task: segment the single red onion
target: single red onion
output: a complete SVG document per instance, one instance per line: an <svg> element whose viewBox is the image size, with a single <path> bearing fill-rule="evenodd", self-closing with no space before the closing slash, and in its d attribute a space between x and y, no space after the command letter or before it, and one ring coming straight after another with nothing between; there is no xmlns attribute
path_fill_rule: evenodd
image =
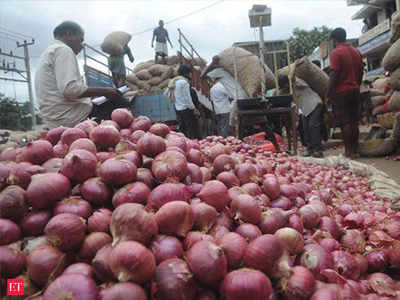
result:
<svg viewBox="0 0 400 300"><path fill-rule="evenodd" d="M190 270L186 262L180 259L176 258L172 258L163 262L157 266L155 273L155 280L157 287L156 298L166 300L178 300L195 299L197 291L197 285L194 279L193 273Z"/></svg>
<svg viewBox="0 0 400 300"><path fill-rule="evenodd" d="M317 227L320 222L321 219L317 212L316 212L311 204L307 204L302 207L298 210L298 213L302 221L305 228L308 229L312 229L316 227Z"/></svg>
<svg viewBox="0 0 400 300"><path fill-rule="evenodd" d="M112 127L113 127L119 131L120 131L121 128L120 127L117 122L116 122L112 120L103 120L100 124L101 126Z"/></svg>
<svg viewBox="0 0 400 300"><path fill-rule="evenodd" d="M302 234L304 230L303 223L301 219L298 215L291 215L288 220L288 226L296 230L300 233Z"/></svg>
<svg viewBox="0 0 400 300"><path fill-rule="evenodd" d="M332 238L323 238L319 243L326 251L331 252L338 250L340 250L340 243L336 240Z"/></svg>
<svg viewBox="0 0 400 300"><path fill-rule="evenodd" d="M353 209L352 205L348 204L342 204L342 205L338 207L337 211L341 216L345 217L353 211Z"/></svg>
<svg viewBox="0 0 400 300"><path fill-rule="evenodd" d="M42 234L43 234L44 229L50 219L51 219L52 215L51 211L45 210L41 211L33 211L28 213L21 221L20 225L24 236L38 236Z"/></svg>
<svg viewBox="0 0 400 300"><path fill-rule="evenodd" d="M390 220L392 221L385 225L385 229L388 234L393 238L397 240L399 240L400 238L400 221L396 220Z"/></svg>
<svg viewBox="0 0 400 300"><path fill-rule="evenodd" d="M207 240L205 241L215 242L215 240L213 236L196 231L191 231L189 232L188 232L185 238L183 245L184 249L186 250L190 249L193 245L200 241Z"/></svg>
<svg viewBox="0 0 400 300"><path fill-rule="evenodd" d="M238 234L239 233L231 232L226 234L219 240L218 245L224 250L228 264L228 269L232 270L238 268L242 263L244 255L246 251L248 245L245 238Z"/></svg>
<svg viewBox="0 0 400 300"><path fill-rule="evenodd" d="M216 180L212 180L206 182L203 187L199 194L197 194L197 195L201 200L214 207L219 211L221 210L227 205L228 201L228 191L226 187L222 182Z"/></svg>
<svg viewBox="0 0 400 300"><path fill-rule="evenodd" d="M151 192L150 188L145 184L141 182L136 182L124 186L115 193L112 199L113 207L117 207L122 204L127 203L138 203L143 205L147 203L147 199Z"/></svg>
<svg viewBox="0 0 400 300"><path fill-rule="evenodd" d="M321 219L319 227L321 231L329 232L334 239L339 239L342 233L340 228L337 224L332 218L325 216L321 218Z"/></svg>
<svg viewBox="0 0 400 300"><path fill-rule="evenodd" d="M92 129L90 133L90 138L96 145L99 149L103 149L105 150L109 148L110 147L115 147L119 142L121 137L120 136L118 129L117 129L113 126L99 125Z"/></svg>
<svg viewBox="0 0 400 300"><path fill-rule="evenodd" d="M94 177L86 180L80 187L80 192L83 198L91 203L95 205L103 205L109 203L112 197L113 192L111 188L103 182L100 177Z"/></svg>
<svg viewBox="0 0 400 300"><path fill-rule="evenodd" d="M15 242L19 239L21 235L21 231L17 224L8 219L4 219L0 218L0 246L5 245L7 245Z"/></svg>
<svg viewBox="0 0 400 300"><path fill-rule="evenodd" d="M242 224L236 228L236 233L240 234L242 236L249 242L250 242L262 235L262 233L258 227L256 225L248 223L243 223L245 224Z"/></svg>
<svg viewBox="0 0 400 300"><path fill-rule="evenodd" d="M305 299L309 299L313 293L315 288L315 279L313 275L307 268L301 266L297 266L292 268L290 277L286 279L286 278L281 279L280 284L282 287L282 294L286 297L284 298L290 300Z"/></svg>
<svg viewBox="0 0 400 300"><path fill-rule="evenodd" d="M84 239L86 230L86 225L83 219L75 215L67 213L62 213L51 218L44 230L47 238L51 244L57 247L63 251L67 251L76 249L80 245Z"/></svg>
<svg viewBox="0 0 400 300"><path fill-rule="evenodd" d="M169 127L165 124L161 123L155 123L150 127L149 132L153 133L154 134L164 138L168 135L170 131Z"/></svg>
<svg viewBox="0 0 400 300"><path fill-rule="evenodd" d="M259 196L259 195L263 194L263 192L259 185L255 183L251 182L249 183L243 184L241 187L242 189L252 196Z"/></svg>
<svg viewBox="0 0 400 300"><path fill-rule="evenodd" d="M226 154L220 154L214 159L213 164L213 169L215 174L217 175L225 171L230 171L235 169L235 163L232 157Z"/></svg>
<svg viewBox="0 0 400 300"><path fill-rule="evenodd" d="M241 187L235 186L230 188L229 188L228 192L229 204L235 199L237 199L239 195L246 195L250 194Z"/></svg>
<svg viewBox="0 0 400 300"><path fill-rule="evenodd" d="M158 209L165 204L172 201L183 201L187 202L190 198L190 196L187 191L184 184L163 183L165 184L161 184L151 191L147 201L148 206L155 209Z"/></svg>
<svg viewBox="0 0 400 300"><path fill-rule="evenodd" d="M87 134L81 129L77 128L67 128L61 135L60 140L62 144L65 144L69 146L76 140L80 138L87 138Z"/></svg>
<svg viewBox="0 0 400 300"><path fill-rule="evenodd" d="M264 234L274 234L277 230L286 226L288 221L288 217L294 212L292 211L285 211L279 208L272 208L262 213L261 218L261 220L259 224L259 227Z"/></svg>
<svg viewBox="0 0 400 300"><path fill-rule="evenodd" d="M46 138L52 145L56 145L59 141L63 132L67 129L69 128L61 126L60 127L54 128L48 131L46 137Z"/></svg>
<svg viewBox="0 0 400 300"><path fill-rule="evenodd" d="M45 140L36 140L38 141L29 142L26 146L21 149L21 153L19 155L19 159L20 161L29 162L36 165L40 165L51 158L54 157L53 146L51 143Z"/></svg>
<svg viewBox="0 0 400 300"><path fill-rule="evenodd" d="M202 170L203 176L203 183L207 182L207 181L211 180L212 176L211 170L206 167L200 167L201 172Z"/></svg>
<svg viewBox="0 0 400 300"><path fill-rule="evenodd" d="M358 230L354 229L349 229L351 230L346 230L344 234L341 239L341 244L343 248L352 253L364 253L365 251L366 242L362 233Z"/></svg>
<svg viewBox="0 0 400 300"><path fill-rule="evenodd" d="M270 207L275 208L279 208L284 210L288 210L292 207L292 203L290 199L285 196L279 196L278 198L270 203Z"/></svg>
<svg viewBox="0 0 400 300"><path fill-rule="evenodd" d="M235 171L237 176L239 180L242 185L251 182L259 183L260 179L258 176L257 167L256 169L255 165L244 163L236 166L236 170Z"/></svg>
<svg viewBox="0 0 400 300"><path fill-rule="evenodd" d="M32 165L31 163L27 162L21 162L13 168L10 169L9 175L7 179L7 183L10 185L17 185L25 189L28 187L31 181L33 175L38 174L42 174L46 172L46 169L40 166L36 165Z"/></svg>
<svg viewBox="0 0 400 300"><path fill-rule="evenodd" d="M59 277L54 280L46 289L43 295L43 300L62 299L64 298L67 299L72 297L72 299L89 300L98 300L98 289L95 282L90 277L80 274L67 274Z"/></svg>
<svg viewBox="0 0 400 300"><path fill-rule="evenodd" d="M150 248L156 260L156 263L159 264L164 261L173 258L181 258L183 255L183 249L182 244L176 237L163 235L157 235L153 240Z"/></svg>
<svg viewBox="0 0 400 300"><path fill-rule="evenodd" d="M158 136L151 133L147 133L137 141L137 151L142 155L144 155L150 157L154 157L163 152L166 150L166 144L163 138Z"/></svg>
<svg viewBox="0 0 400 300"><path fill-rule="evenodd" d="M26 238L23 240L22 247L22 251L24 255L29 255L30 252L39 247L46 246L51 246L49 242L46 237L47 236L40 236L38 237L34 237Z"/></svg>
<svg viewBox="0 0 400 300"><path fill-rule="evenodd" d="M84 263L75 263L71 265L64 270L63 275L70 274L79 274L87 276L93 278L94 276L94 272L92 266L88 264Z"/></svg>
<svg viewBox="0 0 400 300"><path fill-rule="evenodd" d="M119 283L108 286L100 291L98 300L115 300L126 299L143 300L147 300L147 296L145 290L141 286L131 282L125 282L123 283Z"/></svg>
<svg viewBox="0 0 400 300"><path fill-rule="evenodd" d="M154 256L152 252L139 243L134 241L124 241L115 246L112 251L109 258L110 258L109 264L114 276L121 282L131 281L140 284L144 283L150 280L154 275L156 267Z"/></svg>
<svg viewBox="0 0 400 300"><path fill-rule="evenodd" d="M28 207L27 202L25 196L25 191L21 187L17 186L9 186L0 192L0 218L10 219L16 221L20 220L28 211Z"/></svg>
<svg viewBox="0 0 400 300"><path fill-rule="evenodd" d="M109 233L110 231L109 226L111 221L112 213L109 209L104 208L100 208L102 209L97 210L89 217L88 222L88 231L91 232L102 232Z"/></svg>
<svg viewBox="0 0 400 300"><path fill-rule="evenodd" d="M0 153L0 161L16 161L17 153L17 148L11 147L9 147L5 149Z"/></svg>
<svg viewBox="0 0 400 300"><path fill-rule="evenodd" d="M384 249L377 249L379 250L374 250L370 252L366 255L366 257L368 261L368 271L372 273L372 272L376 272L382 270L383 270L387 267L389 260L388 252Z"/></svg>
<svg viewBox="0 0 400 300"><path fill-rule="evenodd" d="M270 297L273 293L272 285L268 277L264 274L259 271L250 269L243 268L231 272L225 277L221 288L221 292L226 300L238 300L242 299L263 300L270 299Z"/></svg>
<svg viewBox="0 0 400 300"><path fill-rule="evenodd" d="M49 246L43 246L37 248L30 252L27 258L27 263L28 275L31 280L40 287L44 287L45 285L53 280L62 273L66 265L66 255L57 249L53 247Z"/></svg>
<svg viewBox="0 0 400 300"><path fill-rule="evenodd" d="M324 278L320 272L326 269L333 269L333 259L331 254L324 249L324 248L317 244L309 244L304 247L304 251L300 259L300 264L310 270L314 275L316 279L323 280Z"/></svg>
<svg viewBox="0 0 400 300"><path fill-rule="evenodd" d="M130 141L136 144L140 138L144 136L145 134L145 132L141 130L135 130L137 131L132 131L132 132L129 138Z"/></svg>
<svg viewBox="0 0 400 300"><path fill-rule="evenodd" d="M360 267L358 264L357 260L350 254L344 251L338 250L340 251L334 251L332 252L332 256L334 264L334 270L344 277L349 279L356 280L359 278L360 274Z"/></svg>
<svg viewBox="0 0 400 300"><path fill-rule="evenodd" d="M191 247L186 253L186 258L188 263L191 270L195 276L201 283L212 286L217 284L224 279L227 273L227 260L225 255L223 249L212 242L203 240L198 242Z"/></svg>
<svg viewBox="0 0 400 300"><path fill-rule="evenodd" d="M86 219L92 214L92 209L91 205L80 197L78 196L70 196L72 197L65 198L61 201L56 204L54 208L54 215L65 213L73 214Z"/></svg>
<svg viewBox="0 0 400 300"><path fill-rule="evenodd" d="M229 153L225 153L225 147L221 144L219 143L213 146L207 151L207 155L210 157L211 161L212 161L221 154L227 154Z"/></svg>
<svg viewBox="0 0 400 300"><path fill-rule="evenodd" d="M248 195L240 195L233 200L230 205L232 210L235 214L235 218L243 222L254 224L258 224L261 220L261 209L256 200L252 196Z"/></svg>
<svg viewBox="0 0 400 300"><path fill-rule="evenodd" d="M395 297L399 294L395 291L395 286L394 282L392 278L386 274L382 273L372 273L374 274L370 274L367 278L367 283L370 289L380 295L378 299L382 299L383 297L382 296L391 296Z"/></svg>
<svg viewBox="0 0 400 300"><path fill-rule="evenodd" d="M185 178L188 173L187 161L184 155L175 151L166 151L156 156L152 164L152 171L156 179L160 182L178 182Z"/></svg>
<svg viewBox="0 0 400 300"><path fill-rule="evenodd" d="M304 240L302 235L296 230L292 228L286 227L276 230L275 234L283 243L285 247L288 251L290 255L295 255L300 254L303 252L304 248Z"/></svg>
<svg viewBox="0 0 400 300"><path fill-rule="evenodd" d="M230 232L231 231L227 228L223 226L218 225L214 225L207 234L211 235L214 239L217 244L221 238L226 234Z"/></svg>
<svg viewBox="0 0 400 300"><path fill-rule="evenodd" d="M288 198L293 201L297 198L298 194L297 190L294 185L282 184L280 187L281 191L281 195L282 195Z"/></svg>
<svg viewBox="0 0 400 300"><path fill-rule="evenodd" d="M218 299L215 293L211 290L207 290L209 289L205 290L201 290L197 295L196 300L216 300Z"/></svg>
<svg viewBox="0 0 400 300"><path fill-rule="evenodd" d="M208 232L212 227L215 224L217 217L218 214L215 208L205 203L202 202L191 206L193 207L192 208L194 219L194 227L203 232Z"/></svg>
<svg viewBox="0 0 400 300"><path fill-rule="evenodd" d="M359 266L360 272L360 276L364 275L367 272L368 268L368 262L367 258L364 255L357 253L353 255L353 256L357 262Z"/></svg>
<svg viewBox="0 0 400 300"><path fill-rule="evenodd" d="M81 122L74 126L76 128L78 128L82 130L89 136L91 130L98 125L95 121L91 119L88 119L82 122Z"/></svg>
<svg viewBox="0 0 400 300"><path fill-rule="evenodd" d="M125 139L130 140L130 135L131 137L132 131L128 128L124 128L126 129L121 129L120 132L121 137Z"/></svg>
<svg viewBox="0 0 400 300"><path fill-rule="evenodd" d="M142 182L148 186L149 188L153 188L155 183L154 184L154 179L152 174L150 170L145 168L138 168L137 171L136 181L141 182Z"/></svg>
<svg viewBox="0 0 400 300"><path fill-rule="evenodd" d="M269 234L265 234L255 239L249 244L245 253L244 259L246 266L262 271L268 275L272 271L272 267L275 263L282 255L285 248L283 243L278 237Z"/></svg>
<svg viewBox="0 0 400 300"><path fill-rule="evenodd" d="M119 159L114 158L106 160L104 163L103 162L97 172L100 178L107 184L114 186L120 186L131 182L136 179L137 167L131 162L124 159Z"/></svg>
<svg viewBox="0 0 400 300"><path fill-rule="evenodd" d="M220 173L219 173L217 177L216 178L217 180L222 182L223 183L228 187L226 188L231 188L235 186L239 186L240 184L240 182L236 175L232 172L229 172L225 171Z"/></svg>
<svg viewBox="0 0 400 300"><path fill-rule="evenodd" d="M368 242L375 247L385 247L385 248L390 246L393 244L393 240L388 234L383 231L379 230L375 230L370 233L368 237Z"/></svg>
<svg viewBox="0 0 400 300"><path fill-rule="evenodd" d="M63 159L58 157L54 157L56 158L52 158L45 162L42 166L46 171L48 173L57 173L60 171L63 161Z"/></svg>
<svg viewBox="0 0 400 300"><path fill-rule="evenodd" d="M4 279L5 278L12 278L21 274L26 264L26 259L24 255L19 251L10 247L6 246L0 246L0 278Z"/></svg>
<svg viewBox="0 0 400 300"><path fill-rule="evenodd" d="M78 149L85 150L94 154L98 153L97 152L96 146L90 139L86 138L81 138L76 140L70 145L69 152L70 152L74 150L80 150Z"/></svg>
<svg viewBox="0 0 400 300"><path fill-rule="evenodd" d="M55 157L59 158L63 158L67 155L69 148L69 146L60 142L53 147L53 152Z"/></svg>
<svg viewBox="0 0 400 300"><path fill-rule="evenodd" d="M111 114L111 119L115 122L121 127L119 128L129 128L129 127L133 121L133 117L131 113L128 109L124 108L116 108Z"/></svg>
<svg viewBox="0 0 400 300"><path fill-rule="evenodd" d="M187 184L191 184L195 183L202 184L203 182L203 174L201 171L200 167L196 165L191 163L187 163L187 175L185 179L185 183Z"/></svg>
<svg viewBox="0 0 400 300"><path fill-rule="evenodd" d="M116 278L114 276L111 270L109 262L110 262L110 258L112 250L114 249L111 244L109 244L104 246L99 250L98 250L91 264L93 268L95 275L96 279L100 281L101 282L106 282L115 281Z"/></svg>
<svg viewBox="0 0 400 300"><path fill-rule="evenodd" d="M78 254L79 258L80 259L84 262L90 263L95 256L98 250L99 250L104 246L112 242L112 239L110 235L106 233L102 232L93 232L86 236L83 242L82 241L82 245Z"/></svg>
<svg viewBox="0 0 400 300"><path fill-rule="evenodd" d="M82 182L94 176L97 166L97 157L92 153L86 150L79 149L68 153L64 159L61 169L61 173L73 181Z"/></svg>
<svg viewBox="0 0 400 300"><path fill-rule="evenodd" d="M278 180L276 176L267 174L268 175L265 175L263 183L263 190L266 195L272 200L274 200L279 197L280 193L280 185Z"/></svg>
<svg viewBox="0 0 400 300"><path fill-rule="evenodd" d="M185 237L187 233L191 230L194 225L194 215L191 206L187 203L183 201L173 201L165 204L159 209L155 215L155 219L158 225L158 227L161 233L170 234L176 235L180 237Z"/></svg>
<svg viewBox="0 0 400 300"><path fill-rule="evenodd" d="M137 241L146 245L151 241L152 237L158 233L158 228L156 218L151 214L147 212L141 204L133 203L127 203L119 206L113 211L110 226L110 230L113 237L113 246L120 242L132 240Z"/></svg>
<svg viewBox="0 0 400 300"><path fill-rule="evenodd" d="M317 289L316 291L311 298L311 300L332 300L341 299L339 298L340 296L339 290L338 288L328 287L323 287L325 288Z"/></svg>
<svg viewBox="0 0 400 300"><path fill-rule="evenodd" d="M227 207L221 212L220 212L216 219L215 224L216 225L224 226L225 227L229 229L232 229L233 223L232 217L233 217L232 213ZM199 200L201 201L200 198Z"/></svg>
<svg viewBox="0 0 400 300"><path fill-rule="evenodd" d="M138 168L142 166L143 162L142 156L136 151L134 150L131 150L127 151L118 155L117 158L125 159L134 163L137 168L138 166Z"/></svg>
<svg viewBox="0 0 400 300"><path fill-rule="evenodd" d="M144 116L140 116L136 118L135 118L131 124L130 127L130 129L134 132L137 130L142 130L146 132L147 131L151 128L152 124L151 120L148 117Z"/></svg>
<svg viewBox="0 0 400 300"><path fill-rule="evenodd" d="M69 192L71 187L68 178L61 174L55 173L47 173L43 174L37 174L32 176L32 179L26 191L26 196L29 203L33 208L38 209L44 209L52 207L57 201L65 197Z"/></svg>
<svg viewBox="0 0 400 300"><path fill-rule="evenodd" d="M198 150L194 149L190 149L190 150L187 154L187 158L188 162L193 163L199 166L199 167L203 166L204 160L202 152Z"/></svg>
<svg viewBox="0 0 400 300"><path fill-rule="evenodd" d="M176 147L180 148L183 152L183 153L187 153L189 149L188 150L188 145L185 138L183 137L174 137L170 138L169 136L171 135L167 135L166 140L166 146L167 148L172 147Z"/></svg>

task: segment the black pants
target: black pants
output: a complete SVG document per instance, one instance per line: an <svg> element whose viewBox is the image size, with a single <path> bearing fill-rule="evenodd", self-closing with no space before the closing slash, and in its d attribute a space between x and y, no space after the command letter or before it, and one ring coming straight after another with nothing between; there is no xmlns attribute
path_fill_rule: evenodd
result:
<svg viewBox="0 0 400 300"><path fill-rule="evenodd" d="M321 140L321 131L323 112L323 104L318 104L314 110L307 116L302 116L303 127L304 131L304 137L307 148L310 152L322 151Z"/></svg>
<svg viewBox="0 0 400 300"><path fill-rule="evenodd" d="M187 137L191 139L199 139L200 137L198 120L194 113L194 110L186 109L187 110L176 111L178 121L180 129L185 135Z"/></svg>
<svg viewBox="0 0 400 300"><path fill-rule="evenodd" d="M108 101L100 105L96 105L94 104L91 112L89 116L89 118L94 118L96 122L100 122L103 120L110 120L111 118L111 114L114 109L121 108L127 108L130 112L130 103L125 101L114 102L110 100L108 100Z"/></svg>

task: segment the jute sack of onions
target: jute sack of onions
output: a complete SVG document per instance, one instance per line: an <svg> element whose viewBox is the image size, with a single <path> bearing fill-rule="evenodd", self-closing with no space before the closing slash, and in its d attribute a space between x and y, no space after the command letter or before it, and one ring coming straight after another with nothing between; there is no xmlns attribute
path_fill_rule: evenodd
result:
<svg viewBox="0 0 400 300"><path fill-rule="evenodd" d="M152 76L160 76L166 72L170 69L170 67L165 65L159 64L155 64L148 68L148 70Z"/></svg>
<svg viewBox="0 0 400 300"><path fill-rule="evenodd" d="M385 70L388 71L392 72L396 70L400 65L400 40L397 40L387 51L382 61L382 64Z"/></svg>
<svg viewBox="0 0 400 300"><path fill-rule="evenodd" d="M391 112L387 113L377 115L377 119L378 123L379 124L383 127L388 129L392 129L394 125L395 117L395 113Z"/></svg>
<svg viewBox="0 0 400 300"><path fill-rule="evenodd" d="M121 31L114 31L116 32L112 32L106 36L102 44L101 43L101 48L103 52L113 55L118 55L122 53L123 49L124 46L128 44L131 39L131 35L125 32Z"/></svg>
<svg viewBox="0 0 400 300"><path fill-rule="evenodd" d="M371 97L372 106L374 107L384 104L386 100L386 97L381 95L382 96L375 96Z"/></svg>
<svg viewBox="0 0 400 300"><path fill-rule="evenodd" d="M377 139L360 142L360 155L365 157L382 156L388 155L394 152L396 144L394 140L395 139L389 138L385 139Z"/></svg>
<svg viewBox="0 0 400 300"><path fill-rule="evenodd" d="M400 91L395 91L390 99L390 106L389 106L391 111L400 111Z"/></svg>
<svg viewBox="0 0 400 300"><path fill-rule="evenodd" d="M394 91L399 91L400 89L400 68L398 68L393 72L391 73L390 78L388 82L389 85L391 89L396 90Z"/></svg>
<svg viewBox="0 0 400 300"><path fill-rule="evenodd" d="M394 43L398 40L400 39L400 13L397 12L393 13L391 20L391 36L390 43Z"/></svg>
<svg viewBox="0 0 400 300"><path fill-rule="evenodd" d="M136 73L135 73L138 79L147 81L148 80L152 78L152 76L147 69L145 69L140 71Z"/></svg>
<svg viewBox="0 0 400 300"><path fill-rule="evenodd" d="M237 68L238 80L241 85L249 96L256 96L260 92L261 88L261 66L259 57L244 49L239 47L232 47L222 51L218 56L220 58L219 62L222 67L233 76L235 75L234 68L234 63L233 54L235 57ZM265 65L265 83L268 88L273 88L275 84L274 81L274 76L270 69Z"/></svg>
<svg viewBox="0 0 400 300"><path fill-rule="evenodd" d="M146 82L148 83L152 86L158 86L162 81L161 77L157 76L155 76L153 77Z"/></svg>

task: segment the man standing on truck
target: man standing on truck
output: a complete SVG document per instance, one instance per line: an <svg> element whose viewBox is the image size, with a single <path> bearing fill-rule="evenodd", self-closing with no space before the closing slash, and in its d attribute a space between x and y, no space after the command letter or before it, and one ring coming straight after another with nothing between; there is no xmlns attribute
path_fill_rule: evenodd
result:
<svg viewBox="0 0 400 300"><path fill-rule="evenodd" d="M330 62L329 85L326 97L326 102L329 99L332 105L336 125L341 128L345 149L345 156L351 158L357 158L359 149L359 133L360 105L360 87L363 75L363 64L362 57L359 51L351 45L346 42L346 31L342 28L336 28L331 33L330 38L333 42L335 48L330 55Z"/></svg>
<svg viewBox="0 0 400 300"><path fill-rule="evenodd" d="M174 47L173 46L169 38L168 31L164 28L164 24L163 20L159 20L159 27L155 28L153 32L153 35L151 45L152 49L154 46L154 39L156 39L155 54L155 63L158 63L158 56L162 56L162 61L165 65L166 63L166 58L168 55L168 50L167 41L168 41L172 49Z"/></svg>
<svg viewBox="0 0 400 300"><path fill-rule="evenodd" d="M80 73L76 56L83 48L82 44L84 39L84 31L80 25L71 21L65 21L56 27L53 32L55 40L41 55L35 76L35 89L39 104L40 112L48 128L52 128L60 126L73 127L78 123L88 118L109 119L113 110L119 107L124 107L128 104L121 102L121 94L116 88L100 88L88 87L84 82L83 78ZM110 100L101 105L93 105L89 97L98 97L103 95Z"/></svg>
<svg viewBox="0 0 400 300"><path fill-rule="evenodd" d="M125 85L126 79L126 69L124 61L124 55L128 55L130 62L133 63L134 59L131 50L128 45L125 45L121 54L117 55L110 55L108 59L108 65L110 72L111 70L113 81L114 83L117 88L121 87Z"/></svg>

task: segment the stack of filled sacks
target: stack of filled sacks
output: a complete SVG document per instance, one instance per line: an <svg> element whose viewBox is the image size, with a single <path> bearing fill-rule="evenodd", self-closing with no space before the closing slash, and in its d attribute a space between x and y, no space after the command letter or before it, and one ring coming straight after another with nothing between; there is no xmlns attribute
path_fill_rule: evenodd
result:
<svg viewBox="0 0 400 300"><path fill-rule="evenodd" d="M382 64L385 70L390 72L390 77L389 84L390 88L394 91L392 96L391 96L389 108L390 111L400 111L400 13L395 13L392 17L392 22L391 41L392 45L386 53L383 59Z"/></svg>
<svg viewBox="0 0 400 300"><path fill-rule="evenodd" d="M163 92L167 87L170 79L174 78L177 74L177 70L179 65L179 61L180 61L178 56L171 56L167 58L167 65L159 64L155 64L153 59L149 61L140 63L134 68L133 72L127 76L127 83L132 91L137 91L137 95L150 95L159 94ZM192 66L199 66L200 68L204 67L206 63L202 59L196 58L191 61Z"/></svg>
<svg viewBox="0 0 400 300"><path fill-rule="evenodd" d="M389 111L389 107L390 99L393 93L389 86L389 79L385 78L378 78L373 81L372 86L372 87L369 91L371 98L371 103L373 108L372 112L374 116L385 113Z"/></svg>

